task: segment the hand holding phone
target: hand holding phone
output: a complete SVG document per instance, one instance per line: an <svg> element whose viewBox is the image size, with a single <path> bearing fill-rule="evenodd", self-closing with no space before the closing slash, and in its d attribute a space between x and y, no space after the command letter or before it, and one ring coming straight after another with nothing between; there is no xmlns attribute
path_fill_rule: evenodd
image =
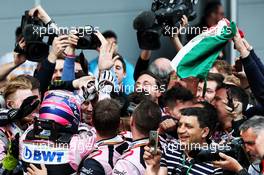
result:
<svg viewBox="0 0 264 175"><path fill-rule="evenodd" d="M158 132L153 130L154 131L150 131L149 136L149 142L150 152L154 155L158 154L157 153L158 147Z"/></svg>
<svg viewBox="0 0 264 175"><path fill-rule="evenodd" d="M235 61L235 65L234 67L236 71L237 72L242 72L243 68L241 59Z"/></svg>
<svg viewBox="0 0 264 175"><path fill-rule="evenodd" d="M231 108L232 109L231 113L232 112L234 111L234 107L233 98L231 94L231 90L229 89L227 89L227 97L228 103L227 101L227 106Z"/></svg>

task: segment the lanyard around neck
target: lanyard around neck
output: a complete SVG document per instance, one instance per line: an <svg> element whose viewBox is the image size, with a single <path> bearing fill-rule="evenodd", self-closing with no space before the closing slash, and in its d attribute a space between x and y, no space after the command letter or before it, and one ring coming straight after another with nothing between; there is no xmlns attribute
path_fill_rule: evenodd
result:
<svg viewBox="0 0 264 175"><path fill-rule="evenodd" d="M142 139L132 142L130 146L130 149L132 149L143 146L147 145L149 142L149 138L144 138L146 139Z"/></svg>
<svg viewBox="0 0 264 175"><path fill-rule="evenodd" d="M187 167L186 162L186 157L184 153L182 157L183 158L182 162L184 169L186 164ZM189 174L193 165L192 163L190 166L189 165L186 173L186 175L190 175Z"/></svg>
<svg viewBox="0 0 264 175"><path fill-rule="evenodd" d="M96 145L98 146L109 145L113 145L118 144L124 142L124 140L119 135L115 137L114 138L102 140L97 142Z"/></svg>

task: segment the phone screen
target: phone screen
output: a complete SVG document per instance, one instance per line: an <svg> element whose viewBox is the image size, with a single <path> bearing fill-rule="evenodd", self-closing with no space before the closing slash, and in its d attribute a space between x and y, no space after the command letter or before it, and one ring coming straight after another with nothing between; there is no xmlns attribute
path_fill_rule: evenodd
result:
<svg viewBox="0 0 264 175"><path fill-rule="evenodd" d="M149 146L151 150L152 154L155 154L153 155L157 154L158 142L158 132L156 131L150 131L149 136Z"/></svg>

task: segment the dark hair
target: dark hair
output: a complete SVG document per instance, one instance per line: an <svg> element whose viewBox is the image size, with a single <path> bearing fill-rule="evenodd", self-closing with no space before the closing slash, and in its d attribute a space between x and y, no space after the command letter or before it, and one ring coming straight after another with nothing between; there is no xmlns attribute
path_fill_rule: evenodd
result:
<svg viewBox="0 0 264 175"><path fill-rule="evenodd" d="M201 104L203 106L203 110L204 108L207 112L211 120L211 126L212 130L214 130L218 122L218 115L217 110L213 105L206 101L201 101L203 102L199 102L196 104Z"/></svg>
<svg viewBox="0 0 264 175"><path fill-rule="evenodd" d="M150 97L143 92L134 92L130 94L129 95L127 98L125 103L122 108L122 113L121 117L127 116L125 117L130 117L131 115L134 111L137 105L141 103L142 101L147 100L151 100Z"/></svg>
<svg viewBox="0 0 264 175"><path fill-rule="evenodd" d="M102 34L106 39L109 38L115 38L117 40L118 39L116 33L115 32L111 30L108 30L102 33Z"/></svg>
<svg viewBox="0 0 264 175"><path fill-rule="evenodd" d="M220 74L216 73L209 73L207 77L207 81L215 81L217 83L216 90L222 87L223 86L224 76ZM202 81L204 80L199 80Z"/></svg>
<svg viewBox="0 0 264 175"><path fill-rule="evenodd" d="M177 101L184 102L188 101L193 100L194 97L191 91L186 88L182 87L174 87L170 89L164 94L163 98L164 104L164 105L171 108L171 107L175 107Z"/></svg>
<svg viewBox="0 0 264 175"><path fill-rule="evenodd" d="M118 60L122 63L123 69L125 73L126 71L126 64L122 56L118 53L117 53L113 55L113 58L117 56L118 56L117 59Z"/></svg>
<svg viewBox="0 0 264 175"><path fill-rule="evenodd" d="M138 78L143 75L146 74L154 78L156 82L157 87L158 85L159 91L162 87L163 84L164 86L163 82L158 76L147 70L146 71L142 71L138 77Z"/></svg>
<svg viewBox="0 0 264 175"><path fill-rule="evenodd" d="M187 108L180 110L181 114L185 116L196 116L199 123L200 128L204 128L208 127L210 131L207 137L207 140L210 136L211 132L212 131L214 126L212 124L213 121L212 121L209 110L206 108L194 107L190 107L192 108Z"/></svg>
<svg viewBox="0 0 264 175"><path fill-rule="evenodd" d="M137 106L132 115L133 119L134 117L135 125L136 129L142 134L147 136L151 130L157 130L159 126L161 119L161 111L158 105L155 103L149 100L144 100Z"/></svg>
<svg viewBox="0 0 264 175"><path fill-rule="evenodd" d="M233 98L237 100L242 103L242 112L245 112L247 108L249 101L249 97L243 88L239 87L238 87L234 85L225 84L224 87L228 90L229 88L232 98Z"/></svg>
<svg viewBox="0 0 264 175"><path fill-rule="evenodd" d="M80 64L82 69L82 73L81 74L83 75L78 75L75 77L80 78L82 76L84 76L88 75L88 62L85 57L83 52L82 52L79 54L80 55L76 57L75 62Z"/></svg>
<svg viewBox="0 0 264 175"><path fill-rule="evenodd" d="M130 94L129 93L128 100L129 102L133 102L135 104L139 104L143 101L146 100L150 100L150 97L144 93L142 92L134 92Z"/></svg>
<svg viewBox="0 0 264 175"><path fill-rule="evenodd" d="M16 42L19 42L20 38L21 40L22 34L22 28L20 26L16 28L15 32Z"/></svg>
<svg viewBox="0 0 264 175"><path fill-rule="evenodd" d="M205 8L204 9L204 15L205 17L210 15L212 13L216 11L219 7L220 6L222 6L221 2L217 0L216 1L212 1L206 4Z"/></svg>
<svg viewBox="0 0 264 175"><path fill-rule="evenodd" d="M92 120L94 126L96 130L100 136L109 137L115 137L118 132L120 121L120 107L118 103L115 100L111 99L105 99L98 102L95 107L94 114Z"/></svg>

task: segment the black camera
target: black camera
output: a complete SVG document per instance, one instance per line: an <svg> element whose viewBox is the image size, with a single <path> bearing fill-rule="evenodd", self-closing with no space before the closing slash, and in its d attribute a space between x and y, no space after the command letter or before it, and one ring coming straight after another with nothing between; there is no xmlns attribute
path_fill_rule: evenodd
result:
<svg viewBox="0 0 264 175"><path fill-rule="evenodd" d="M24 50L20 47L18 43L16 43L16 47L15 47L14 51L18 53L25 54L28 60L36 62L38 62L43 59L48 57L49 51L49 46L47 43L43 42L43 39L44 35L40 35L40 30L45 28L45 24L39 19L35 16L31 17L30 15L29 17L28 11L26 11L21 20L22 38L23 36L26 44L26 48Z"/></svg>
<svg viewBox="0 0 264 175"><path fill-rule="evenodd" d="M33 14L33 17L29 16L28 11L25 11L25 13L22 17L21 22L22 36L24 38L26 45L25 49L20 48L19 44L17 42L14 51L18 53L25 54L28 60L36 62L40 62L44 59L48 57L49 51L49 45L51 45L55 37L65 34L69 34L70 32L68 28L61 28L57 27L55 23L46 25L38 18L36 14ZM94 33L96 32L92 26L85 26L84 28L79 27L74 29L78 30L76 34L79 38L76 48L79 49L95 49L101 46L101 42ZM47 42L44 41L44 37L49 37Z"/></svg>
<svg viewBox="0 0 264 175"><path fill-rule="evenodd" d="M78 33L76 34L79 38L76 48L78 49L89 50L94 50L101 46L101 43L97 36L93 33L96 33L96 30L91 26L86 26L83 28L78 28Z"/></svg>
<svg viewBox="0 0 264 175"><path fill-rule="evenodd" d="M162 34L165 36L171 35L171 29L180 27L181 18L186 15L189 21L193 20L196 16L196 12L194 10L194 6L199 0L153 0L151 11L145 11L138 15L135 19L133 25L137 32L137 37L140 49L153 50L160 49L160 37Z"/></svg>
<svg viewBox="0 0 264 175"><path fill-rule="evenodd" d="M205 162L210 162L214 161L221 160L221 157L219 155L220 152L232 157L236 159L243 167L247 167L250 165L250 161L243 147L243 140L240 138L235 138L228 144L223 144L211 145L207 147L196 148L192 148L192 149L189 153L189 154L193 159L192 161L196 163Z"/></svg>
<svg viewBox="0 0 264 175"><path fill-rule="evenodd" d="M190 21L196 18L196 12L194 11L193 4L195 4L199 1L187 0L154 0L154 2L152 4L152 11L155 12L158 24L162 26L167 26L167 25L171 27L180 27L180 21L183 15L186 15Z"/></svg>

